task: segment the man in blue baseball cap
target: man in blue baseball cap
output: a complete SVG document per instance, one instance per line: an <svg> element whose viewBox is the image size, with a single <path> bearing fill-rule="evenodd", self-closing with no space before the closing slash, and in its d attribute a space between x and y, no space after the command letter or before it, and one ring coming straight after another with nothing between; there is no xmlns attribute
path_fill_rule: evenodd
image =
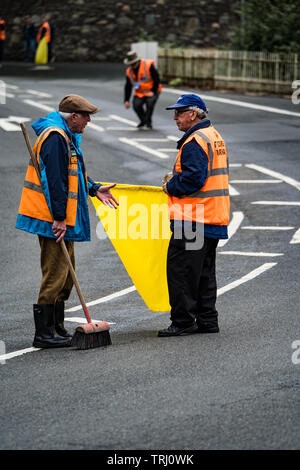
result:
<svg viewBox="0 0 300 470"><path fill-rule="evenodd" d="M195 94L182 94L174 105L168 106L166 110L174 110L174 116L178 129L185 133L177 144L178 151L170 180L167 176L162 188L168 195L169 214L172 234L169 245L167 260L167 274L171 312L171 326L158 332L158 337L168 337L191 333L219 333L218 314L216 307L217 288L215 271L217 240L228 238L227 229L230 208L229 195L227 150L223 139L207 117L208 111L205 103L201 97Z"/></svg>

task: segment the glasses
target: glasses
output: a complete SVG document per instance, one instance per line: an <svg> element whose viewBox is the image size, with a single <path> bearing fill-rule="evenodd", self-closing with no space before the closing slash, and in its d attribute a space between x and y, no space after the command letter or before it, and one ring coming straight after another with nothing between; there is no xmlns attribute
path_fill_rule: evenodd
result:
<svg viewBox="0 0 300 470"><path fill-rule="evenodd" d="M180 110L182 109L175 109L174 112L175 116L178 116L186 112L192 111L192 110L188 108L189 109Z"/></svg>

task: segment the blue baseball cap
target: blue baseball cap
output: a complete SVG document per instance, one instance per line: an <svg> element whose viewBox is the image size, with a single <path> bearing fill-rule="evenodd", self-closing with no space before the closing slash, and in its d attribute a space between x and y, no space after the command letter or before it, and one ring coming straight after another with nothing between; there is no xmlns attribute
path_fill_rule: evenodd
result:
<svg viewBox="0 0 300 470"><path fill-rule="evenodd" d="M199 108L207 112L207 108L205 103L200 96L193 94L184 94L180 96L175 104L167 107L166 110L181 108L190 106L194 106Z"/></svg>

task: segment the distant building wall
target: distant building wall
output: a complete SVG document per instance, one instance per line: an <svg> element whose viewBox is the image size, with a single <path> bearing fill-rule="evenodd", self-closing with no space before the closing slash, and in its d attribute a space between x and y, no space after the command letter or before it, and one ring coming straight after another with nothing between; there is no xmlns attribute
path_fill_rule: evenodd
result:
<svg viewBox="0 0 300 470"><path fill-rule="evenodd" d="M85 62L92 61L104 61L121 62L126 51L130 49L131 44L141 40L156 41L161 45L167 44L178 47L184 46L202 48L221 46L228 44L233 33L233 28L238 20L233 10L239 2L232 0L127 0L54 0L50 2L43 0L30 1L26 0L1 0L0 14L6 21L7 36L4 60L24 60L23 32L24 16L31 15L38 26L44 14L51 14L53 23L55 27L55 33L53 49L57 61Z"/></svg>

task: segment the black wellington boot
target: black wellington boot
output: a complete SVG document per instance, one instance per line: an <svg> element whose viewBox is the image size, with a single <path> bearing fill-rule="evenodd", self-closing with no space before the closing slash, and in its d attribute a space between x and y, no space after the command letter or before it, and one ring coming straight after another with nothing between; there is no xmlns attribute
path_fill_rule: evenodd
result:
<svg viewBox="0 0 300 470"><path fill-rule="evenodd" d="M35 304L33 307L34 320L36 329L33 344L34 347L41 348L55 348L71 346L71 338L66 338L58 337L54 335L54 305L50 304L45 305L39 304Z"/></svg>
<svg viewBox="0 0 300 470"><path fill-rule="evenodd" d="M56 333L60 336L66 338L72 338L72 335L65 329L64 324L64 301L60 301L55 303L54 312L55 325L54 325Z"/></svg>

